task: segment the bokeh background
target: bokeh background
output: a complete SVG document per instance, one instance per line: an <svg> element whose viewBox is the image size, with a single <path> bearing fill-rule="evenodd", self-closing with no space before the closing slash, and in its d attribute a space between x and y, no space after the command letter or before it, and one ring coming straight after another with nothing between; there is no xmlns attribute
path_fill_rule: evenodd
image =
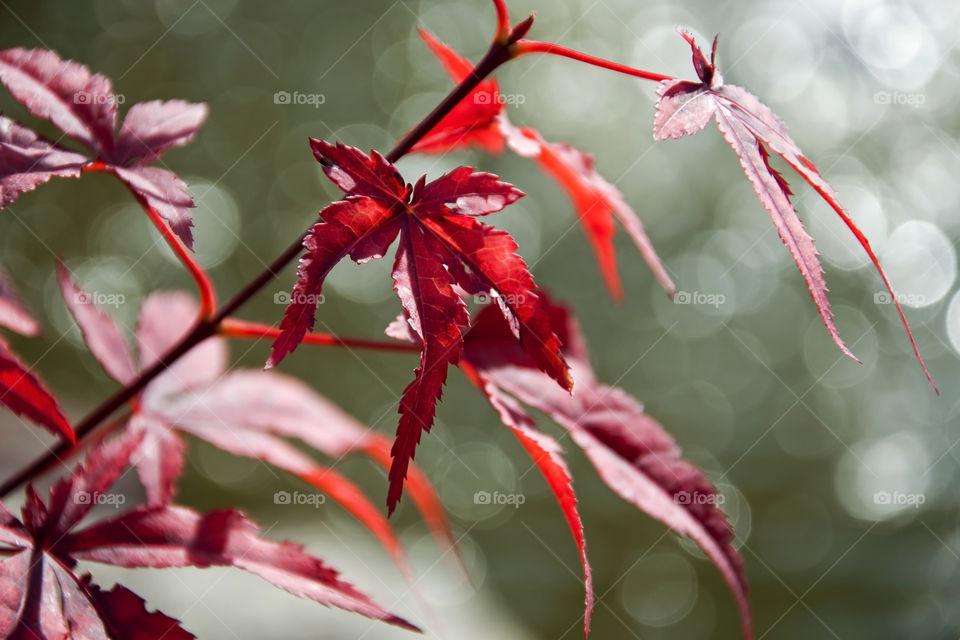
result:
<svg viewBox="0 0 960 640"><path fill-rule="evenodd" d="M956 251L960 228L960 123L957 119L959 4L946 1L841 0L755 1L513 0L515 19L537 10L534 36L655 71L692 78L689 49L672 30L686 24L706 41L717 31L725 80L748 87L782 116L871 240L903 300L920 346L944 394L935 398L912 358L904 332L865 256L829 209L797 184L799 210L821 249L840 329L864 365L843 359L828 339L801 279L728 148L713 128L692 139L654 145L650 135L656 86L559 59L524 59L499 72L512 120L596 154L598 166L638 211L682 291L723 299L721 304L674 305L664 296L626 238L617 239L628 301L611 304L568 201L550 180L524 159L465 153L402 160L407 176L470 164L504 175L530 195L492 220L515 235L539 282L578 309L600 377L638 396L722 490L746 562L759 636L765 638L957 638L960 621L960 522L957 496L960 320ZM0 0L0 46L48 47L110 76L129 107L135 101L176 97L210 104L211 116L193 145L170 153L165 162L189 181L197 201L197 252L225 296L236 290L294 238L338 192L323 177L306 144L308 135L384 151L441 98L451 85L414 31L422 25L474 58L482 53L494 26L488 0L368 0L314 2L231 0ZM426 626L429 638L580 638L583 595L576 553L561 515L540 477L481 397L454 371L435 428L417 454L447 504L471 571L467 582L442 559L408 503L393 520L422 576L419 602L372 538L336 507L277 507L273 493L306 488L250 462L193 443L181 501L198 509L239 504L278 536L300 540L381 601ZM45 339L12 342L64 398L71 416L80 416L114 388L85 350L64 309L52 277L54 253L62 256L89 289L126 296L116 313L132 327L139 301L151 291L191 285L119 182L92 174L81 181L55 181L0 214L0 260L46 325ZM607 491L579 450L569 451L596 579L595 638L737 638L738 626L732 596L702 554ZM126 572L93 567L102 584L120 579L203 638L403 638L408 634L290 597L249 576L225 571ZM405 356L303 348L283 365L363 421L389 433L394 429L397 396L410 378L415 360ZM336 268L320 313L323 324L346 335L377 336L398 311L385 261ZM3 413L0 468L5 476L42 450L48 439ZM292 269L243 311L243 317L276 323L283 309L272 298L293 282ZM380 503L386 488L384 473L364 460L336 463ZM524 494L522 507L474 505L473 494L478 490ZM259 367L268 352L267 343L235 345L236 366ZM0 109L48 132L3 92ZM310 104L276 104L281 91L322 96Z"/></svg>

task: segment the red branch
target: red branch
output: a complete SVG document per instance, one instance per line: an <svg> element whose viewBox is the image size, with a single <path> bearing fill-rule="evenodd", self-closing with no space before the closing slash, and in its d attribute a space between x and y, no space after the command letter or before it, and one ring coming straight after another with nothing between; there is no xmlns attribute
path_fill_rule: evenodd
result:
<svg viewBox="0 0 960 640"><path fill-rule="evenodd" d="M581 62L609 70L628 75L658 82L675 79L673 77L634 68L579 52L562 46L550 43L530 40L520 40L512 46L513 57L518 57L529 54L546 54L569 58Z"/></svg>

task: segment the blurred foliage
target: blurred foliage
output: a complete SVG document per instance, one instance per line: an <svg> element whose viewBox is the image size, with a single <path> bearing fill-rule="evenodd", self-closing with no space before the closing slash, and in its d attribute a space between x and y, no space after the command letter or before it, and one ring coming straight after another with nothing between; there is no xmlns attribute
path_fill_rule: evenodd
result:
<svg viewBox="0 0 960 640"><path fill-rule="evenodd" d="M805 189L798 189L797 206L821 247L840 329L864 365L842 359L824 331L800 278L729 150L715 132L654 147L650 133L655 86L558 59L525 58L501 72L503 92L524 97L509 117L598 155L598 167L636 207L683 292L723 295L719 306L671 304L624 237L617 240L628 302L610 304L566 197L527 160L466 153L401 161L408 178L468 163L503 175L530 195L492 221L514 233L538 281L577 308L600 376L639 397L722 489L748 566L758 631L764 638L955 637L960 620L960 545L956 491L960 317L954 245L960 234L957 26L960 6L944 0L916 3L875 0L748 1L514 0L514 18L538 11L533 35L658 72L692 77L688 48L671 30L679 22L708 37L720 31L720 64L726 79L760 95L790 126L795 138L835 186L885 262L944 396L935 398L915 365L892 306L875 297L882 285L837 219ZM423 25L471 57L482 53L494 25L487 0L361 0L350 2L203 0L0 1L0 46L48 47L111 77L127 102L174 97L210 103L211 116L194 145L164 157L197 196L197 248L224 297L235 291L289 243L337 193L320 172L306 144L308 135L384 150L440 100L451 85L414 32ZM422 589L441 615L456 603L457 617L443 620L450 637L579 638L583 594L573 544L543 482L490 409L459 375L452 375L436 427L417 455L448 503L478 590L437 588L452 579L406 504L395 521L426 575ZM13 340L79 416L113 389L84 348L57 295L52 256L63 256L89 289L126 295L117 313L132 328L139 302L149 291L191 284L123 188L107 176L89 175L81 181L55 181L1 213L0 259L48 327L44 341ZM579 451L570 451L598 592L594 638L737 638L734 604L716 571L692 548L609 493ZM182 492L184 503L205 507L238 503L281 533L302 539L361 586L433 627L381 552L336 508L278 512L270 495L293 484L257 463L236 460L197 444ZM131 577L151 603L185 619L201 637L407 637L271 594L262 596L242 579L210 580L196 573L177 580ZM362 420L385 432L395 428L397 399L415 364L406 356L303 348L283 365ZM320 330L376 337L399 310L384 262L337 267L319 316ZM41 450L39 436L6 414L0 463L5 475ZM247 318L276 322L282 311L273 298L292 282L292 269L241 313ZM378 501L386 493L383 473L361 460L338 463ZM478 490L525 493L522 507L480 508L471 497ZM237 366L261 367L267 344L236 344ZM277 104L276 92L322 96L309 104ZM0 110L36 125L4 92ZM922 505L897 504L898 496L922 496Z"/></svg>

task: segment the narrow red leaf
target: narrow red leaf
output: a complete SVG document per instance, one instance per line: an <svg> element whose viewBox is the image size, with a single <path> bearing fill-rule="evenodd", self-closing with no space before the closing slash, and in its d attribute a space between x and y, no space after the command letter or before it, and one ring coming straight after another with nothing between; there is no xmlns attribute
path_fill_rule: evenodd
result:
<svg viewBox="0 0 960 640"><path fill-rule="evenodd" d="M415 373L415 380L405 389L400 402L400 420L392 452L394 460L389 473L390 484L387 501L388 511L392 514L399 502L409 463L413 458L422 431L429 431L434 421L436 404L440 399L447 375L447 364L457 364L462 343L460 327L469 326L469 318L463 301L453 288L454 280L442 263L436 260L435 240L419 225L407 224L404 228L393 271L394 287L409 318L410 325L420 339L422 347L420 365Z"/></svg>
<svg viewBox="0 0 960 640"><path fill-rule="evenodd" d="M67 177L76 178L81 175L81 169L89 161L85 156L59 147L30 130L0 114L0 209L5 208L14 202L21 194L31 191L55 177Z"/></svg>
<svg viewBox="0 0 960 640"><path fill-rule="evenodd" d="M14 413L44 427L55 435L62 436L75 443L75 435L70 424L60 409L58 401L39 379L0 341L0 403Z"/></svg>
<svg viewBox="0 0 960 640"><path fill-rule="evenodd" d="M351 585L341 580L337 572L293 543L274 542L261 537L260 528L238 511L221 511L202 515L181 507L169 506L137 509L110 519L104 520L64 539L59 546L74 558L133 568L231 566L251 572L294 595L353 612L411 630L418 630L414 625L380 607Z"/></svg>
<svg viewBox="0 0 960 640"><path fill-rule="evenodd" d="M916 357L929 383L939 392L923 360L911 330L891 285L867 239L840 204L835 192L790 137L785 125L770 109L754 96L740 87L725 84L715 65L716 39L709 62L690 34L680 32L693 50L694 65L701 83L670 79L661 83L654 125L654 139L677 138L699 132L713 115L722 134L734 150L761 203L768 210L781 238L795 260L830 336L843 353L856 360L843 341L835 324L827 296L827 289L817 251L812 240L805 230L790 200L791 192L786 181L769 163L769 149L781 157L834 209L867 253L891 295Z"/></svg>
<svg viewBox="0 0 960 640"><path fill-rule="evenodd" d="M56 268L58 281L64 301L81 330L85 341L92 354L110 376L119 382L126 384L136 378L136 369L126 341L112 318L98 307L92 297L72 280L69 272L64 264L58 260Z"/></svg>
<svg viewBox="0 0 960 640"><path fill-rule="evenodd" d="M673 440L656 421L645 414L641 404L622 391L597 382L586 355L585 342L576 324L565 309L551 305L555 331L563 338L577 390L572 397L553 386L515 343L509 326L491 305L479 314L465 340L463 361L490 384L549 416L569 431L573 439L585 452L606 484L625 500L679 533L693 539L719 569L736 597L741 614L745 638L752 638L752 622L741 558L733 545L734 534L718 505L717 492L700 470L679 459L679 451Z"/></svg>
<svg viewBox="0 0 960 640"><path fill-rule="evenodd" d="M475 383L485 394L505 425L511 429L548 483L566 519L577 547L584 573L585 597L584 630L589 636L591 616L594 604L592 570L587 558L584 528L577 507L578 501L572 487L572 476L562 456L562 449L555 439L537 430L533 421L512 398L504 394L493 384L474 374ZM470 374L469 364L464 367Z"/></svg>

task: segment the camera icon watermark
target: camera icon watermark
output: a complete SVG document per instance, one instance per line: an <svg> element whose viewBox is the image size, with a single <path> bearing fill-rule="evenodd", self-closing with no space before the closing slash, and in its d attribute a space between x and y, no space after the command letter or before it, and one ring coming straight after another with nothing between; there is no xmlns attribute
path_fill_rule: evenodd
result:
<svg viewBox="0 0 960 640"><path fill-rule="evenodd" d="M523 94L506 94L499 92L481 92L476 93L473 99L475 104L480 105L524 105L527 97Z"/></svg>
<svg viewBox="0 0 960 640"><path fill-rule="evenodd" d="M909 106L915 108L919 108L926 103L926 95L922 93L908 93L897 91L878 91L873 98L875 104L880 105Z"/></svg>
<svg viewBox="0 0 960 640"><path fill-rule="evenodd" d="M920 493L906 493L898 491L891 492L887 491L879 491L874 494L873 499L874 504L881 506L890 506L903 507L910 506L917 508L924 504L926 499L924 494Z"/></svg>
<svg viewBox="0 0 960 640"><path fill-rule="evenodd" d="M93 93L85 91L79 91L73 94L73 103L77 105L111 105L109 104L121 105L125 103L126 99L124 94L111 94Z"/></svg>
<svg viewBox="0 0 960 640"><path fill-rule="evenodd" d="M527 297L523 294L516 294L502 295L497 292L490 291L476 294L473 299L476 304L485 304L501 302L509 307L521 306L526 303Z"/></svg>
<svg viewBox="0 0 960 640"><path fill-rule="evenodd" d="M674 304L681 305L706 306L711 306L717 310L726 303L726 295L718 293L705 293L697 291L692 292L682 291L678 291L673 298Z"/></svg>
<svg viewBox="0 0 960 640"><path fill-rule="evenodd" d="M478 491L474 494L473 501L475 505L511 505L518 509L525 503L526 499L525 495L520 493L503 493L496 490L492 493L485 491Z"/></svg>
<svg viewBox="0 0 960 640"><path fill-rule="evenodd" d="M274 304L279 305L287 306L291 304L314 305L321 305L325 303L325 298L324 294L306 294L295 292L279 291L274 294Z"/></svg>
<svg viewBox="0 0 960 640"><path fill-rule="evenodd" d="M318 508L326 503L326 495L317 493L306 493L298 491L291 492L285 491L277 491L274 495L274 504L284 506L311 506L314 508Z"/></svg>
<svg viewBox="0 0 960 640"><path fill-rule="evenodd" d="M289 92L281 90L276 92L273 97L274 104L279 105L308 106L312 106L317 109L326 103L326 99L325 94L319 93L305 93L298 91Z"/></svg>
<svg viewBox="0 0 960 640"><path fill-rule="evenodd" d="M73 496L74 502L79 505L88 505L99 506L104 505L111 506L118 509L126 503L126 496L122 494L80 491Z"/></svg>
<svg viewBox="0 0 960 640"><path fill-rule="evenodd" d="M679 491L673 495L675 503L682 506L705 505L721 506L725 503L726 498L723 494L697 491L690 492L686 491Z"/></svg>
<svg viewBox="0 0 960 640"><path fill-rule="evenodd" d="M107 293L94 291L92 292L80 292L75 294L73 299L76 304L83 305L94 305L102 307L109 307L118 308L126 303L126 298L124 294L118 293Z"/></svg>
<svg viewBox="0 0 960 640"><path fill-rule="evenodd" d="M898 294L894 297L888 291L881 291L874 294L874 303L878 305L889 305L894 303L895 301L901 305L915 307L921 307L926 305L926 296L919 294Z"/></svg>

